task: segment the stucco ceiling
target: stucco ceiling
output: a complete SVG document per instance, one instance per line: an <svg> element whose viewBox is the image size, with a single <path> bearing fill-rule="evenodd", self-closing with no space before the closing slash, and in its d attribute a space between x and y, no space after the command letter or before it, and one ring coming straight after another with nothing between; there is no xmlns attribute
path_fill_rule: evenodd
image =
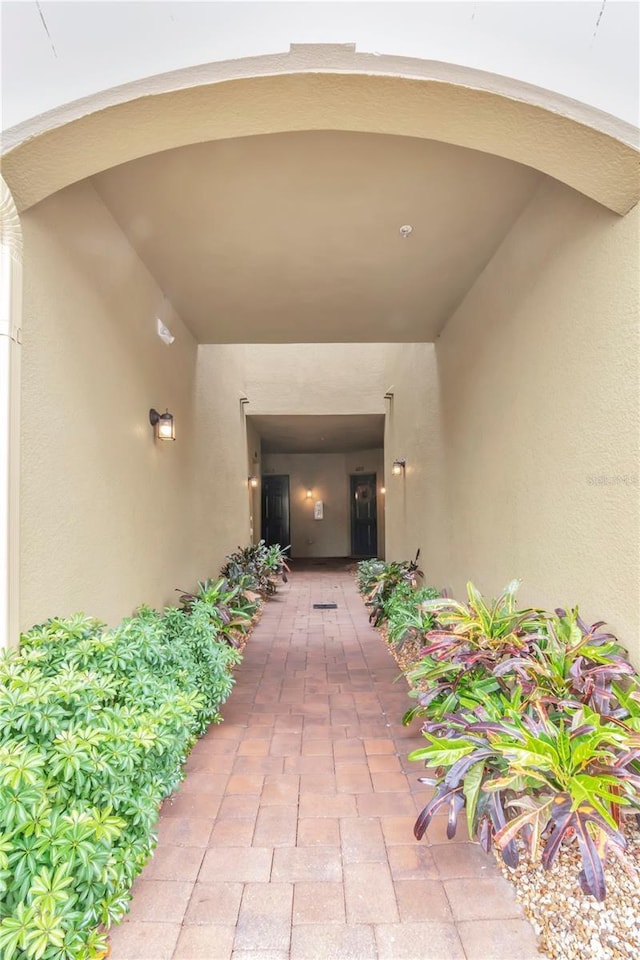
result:
<svg viewBox="0 0 640 960"><path fill-rule="evenodd" d="M248 417L261 437L263 453L338 453L379 448L383 446L384 432L384 415L256 415Z"/></svg>
<svg viewBox="0 0 640 960"><path fill-rule="evenodd" d="M309 131L232 139L179 148L123 164L92 178L96 189L167 296L200 342L413 342L433 340L492 255L538 184L541 175L528 168L488 154L432 141L404 137L331 131ZM405 223L414 228L406 240L399 231Z"/></svg>

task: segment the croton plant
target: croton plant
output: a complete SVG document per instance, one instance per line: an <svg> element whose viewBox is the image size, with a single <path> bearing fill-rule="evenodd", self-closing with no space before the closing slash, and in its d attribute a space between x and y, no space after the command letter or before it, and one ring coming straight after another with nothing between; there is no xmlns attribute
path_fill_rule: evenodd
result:
<svg viewBox="0 0 640 960"><path fill-rule="evenodd" d="M498 599L488 601L469 583L467 603L440 596L433 599L415 596L415 605L426 624L420 658L407 672L414 704L403 717L406 725L419 717L427 745L411 753L411 759L425 763L432 776L419 778L435 790L415 823L415 837L422 839L434 815L444 807L448 809L448 837L454 837L460 815L464 811L469 832L488 851L495 843L509 867L518 865L518 838L533 859L540 857L545 868L551 867L563 843L577 843L583 863L578 878L582 889L602 901L606 893L603 863L607 853L623 855L626 845L621 816L640 810L640 679L619 642L600 622L587 626L576 610L518 609L516 596L520 581L512 581Z"/></svg>

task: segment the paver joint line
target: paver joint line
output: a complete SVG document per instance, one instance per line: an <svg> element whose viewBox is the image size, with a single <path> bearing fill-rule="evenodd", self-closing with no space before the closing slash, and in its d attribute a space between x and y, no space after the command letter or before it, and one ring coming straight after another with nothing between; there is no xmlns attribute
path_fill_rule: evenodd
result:
<svg viewBox="0 0 640 960"><path fill-rule="evenodd" d="M158 827L159 841L156 853L135 884L131 911L125 922L111 931L112 960L228 960L257 957L263 960L402 960L477 960L485 947L502 960L518 935L524 937L530 951L535 938L505 878L464 834L448 847L437 816L422 843L413 840L412 825L428 796L406 756L421 742L420 731L403 728L404 697L395 683L398 669L369 620L350 571L329 563L294 572L275 600L268 604L246 647L230 702L223 707L224 724L211 728L193 749L179 794L164 804Z"/></svg>

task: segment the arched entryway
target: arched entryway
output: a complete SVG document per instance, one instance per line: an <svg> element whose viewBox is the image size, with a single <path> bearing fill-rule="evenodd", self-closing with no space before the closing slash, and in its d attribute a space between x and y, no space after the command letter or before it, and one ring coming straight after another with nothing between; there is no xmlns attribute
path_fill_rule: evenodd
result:
<svg viewBox="0 0 640 960"><path fill-rule="evenodd" d="M17 204L28 220L42 201L50 204L44 226L38 222L30 229L29 242L41 260L32 267L51 284L51 298L43 288L29 301L33 332L56 296L56 283L73 284L84 270L80 300L51 320L48 345L62 357L67 347L53 338L57 321L75 311L77 322L68 332L70 345L82 344L73 368L45 385L53 396L66 378L85 375L93 396L108 397L107 380L127 384L118 396L125 428L113 438L117 451L95 443L102 467L118 460L122 468L110 485L90 480L82 490L80 500L87 505L95 540L103 534L100 517L140 524L136 543L152 542L152 553L185 559L189 552L188 538L181 532L172 491L185 489L193 468L215 477L222 460L233 462L232 493L203 498L200 508L205 515L215 509L229 547L236 546L237 528L226 523L236 509L246 510L246 450L229 455L225 435L212 429L206 454L197 445L198 425L191 415L197 395L200 413L209 407L211 425L221 418L221 407L203 385L212 371L228 394L224 416L242 426L241 395L247 374L231 352L224 360L217 346L209 358L188 330L178 340L186 344L178 362L169 361L147 329L136 334L137 353L132 356L126 336L136 314L158 310L162 292L157 283L130 290L124 286L133 257L106 210L100 210L101 224L114 242L111 246L83 226L79 212L86 204L100 206L87 179L133 160L222 141L233 144L243 138L337 134L419 141L523 165L565 184L602 206L577 200L568 214L577 232L588 238L592 222L603 235L619 221L610 211L623 214L637 202L636 159L628 126L547 92L461 68L356 54L351 48L296 48L285 57L240 61L156 79L103 94L15 129L6 143L3 171ZM193 377L194 386L168 402L178 404L178 423L189 424L191 462L172 463L170 477L163 475L170 456L167 452L143 450L144 480L130 466L146 441L144 417L150 404L168 403L147 393L175 394L179 371ZM433 495L435 480L429 471L439 459L440 424L427 436L421 425L413 441L417 456L407 464L406 482L420 481L420 497ZM321 342L327 335L318 322L310 330L303 317L285 330L268 331L264 340ZM49 234L53 222L78 259L78 271L62 278L64 263L50 261ZM86 570L80 558L92 545L84 530L76 545L78 561L66 579L70 597L79 596ZM91 374L95 358L85 320L97 323L102 331L95 350L111 357L109 375L97 381ZM158 573L136 558L135 563L145 574L126 603L156 598ZM411 536L416 506L401 494L392 516ZM397 382L388 402L407 423L416 399L402 401ZM103 590L114 596L123 585L115 575L110 582L95 571L89 592ZM550 179L541 203L547 217L560 195ZM520 252L507 270L522 277L523 288L532 282L521 268L528 254ZM67 396L62 431L83 411ZM89 416L79 430L83 450L96 439ZM182 334L183 328L168 295L163 317ZM128 499L124 510L114 510L110 496L117 483ZM439 384L429 373L430 395L419 400L436 409ZM398 437L389 444L389 457L406 456L406 441ZM30 378L28 416L34 422L36 377ZM92 271L108 245L107 278ZM93 296L103 282L110 288L108 309ZM255 342L255 334L236 324L237 342ZM382 370L379 402L394 383ZM387 340L398 340L398 317L391 318ZM434 370L433 356L419 352L423 370ZM83 476L77 442L72 465L77 477ZM419 385L426 374L416 369L406 380ZM156 502L165 506L163 523L155 523ZM77 190L71 214L68 187ZM192 564L186 576L202 575ZM448 413L448 428L459 422ZM383 342L378 327L373 340Z"/></svg>

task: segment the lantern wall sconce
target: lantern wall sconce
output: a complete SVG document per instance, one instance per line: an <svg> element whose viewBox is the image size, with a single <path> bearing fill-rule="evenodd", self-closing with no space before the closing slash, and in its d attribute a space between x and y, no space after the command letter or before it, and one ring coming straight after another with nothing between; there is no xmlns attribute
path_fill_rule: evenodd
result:
<svg viewBox="0 0 640 960"><path fill-rule="evenodd" d="M258 487L258 477L254 475L252 475L248 477L248 482L250 487L254 489Z"/></svg>
<svg viewBox="0 0 640 960"><path fill-rule="evenodd" d="M387 487L383 486L380 488L380 492L383 496L386 492L386 488Z"/></svg>
<svg viewBox="0 0 640 960"><path fill-rule="evenodd" d="M311 489L307 489L306 492L306 498L307 500L311 500L313 495Z"/></svg>
<svg viewBox="0 0 640 960"><path fill-rule="evenodd" d="M399 458L393 461L392 470L392 474L395 476L399 476L404 474L406 465L406 460L403 458Z"/></svg>
<svg viewBox="0 0 640 960"><path fill-rule="evenodd" d="M149 412L149 420L154 429L154 434L157 440L175 440L175 418L167 409L164 414L160 414L152 407Z"/></svg>

